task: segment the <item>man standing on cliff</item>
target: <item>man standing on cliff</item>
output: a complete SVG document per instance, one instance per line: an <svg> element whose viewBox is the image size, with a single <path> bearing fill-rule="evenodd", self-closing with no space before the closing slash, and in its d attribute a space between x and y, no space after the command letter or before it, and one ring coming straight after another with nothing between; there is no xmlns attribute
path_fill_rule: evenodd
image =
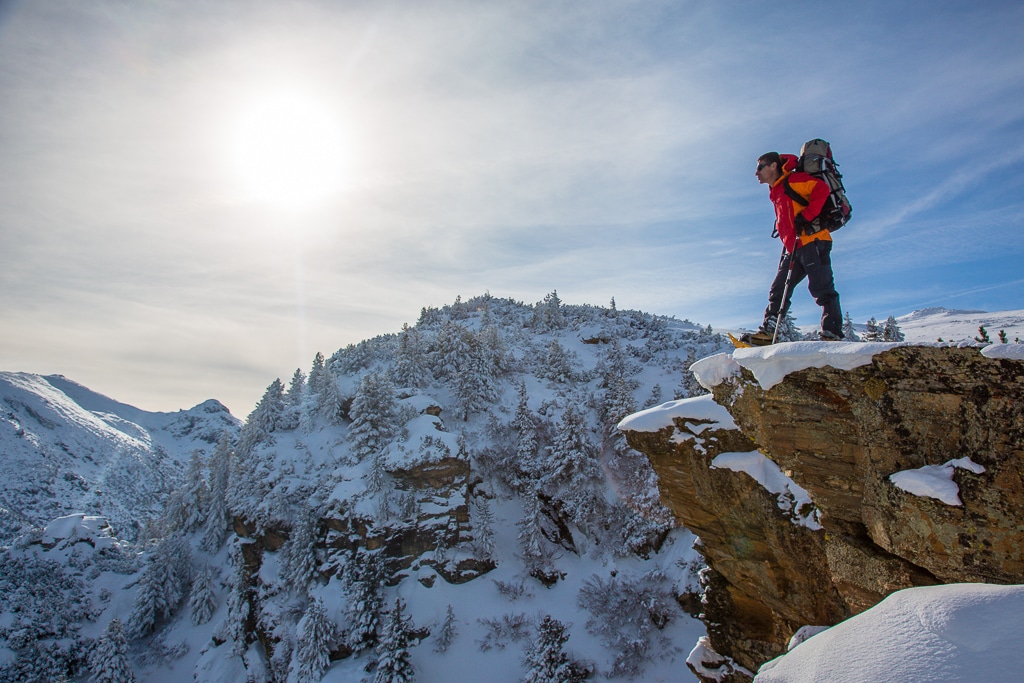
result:
<svg viewBox="0 0 1024 683"><path fill-rule="evenodd" d="M744 336L743 340L754 345L767 345L774 341L777 323L789 309L793 290L806 276L809 291L822 310L820 338L827 341L841 340L843 323L838 294L835 288L830 256L832 240L829 230L821 228L818 217L831 191L827 183L804 172L795 171L797 158L792 155L769 152L758 158L756 176L760 183L770 185L769 197L774 206L776 215L775 229L784 247L777 272L769 291L769 300L760 329L755 333Z"/></svg>

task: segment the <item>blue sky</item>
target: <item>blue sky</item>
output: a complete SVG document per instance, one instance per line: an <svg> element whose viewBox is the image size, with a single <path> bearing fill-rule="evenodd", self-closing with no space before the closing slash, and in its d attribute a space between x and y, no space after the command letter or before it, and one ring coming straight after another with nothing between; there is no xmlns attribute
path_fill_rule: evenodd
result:
<svg viewBox="0 0 1024 683"><path fill-rule="evenodd" d="M858 322L933 306L995 311L1024 308L1024 4L989 2L385 2L156 2L37 0L0 5L0 369L62 374L122 401L150 410L177 410L214 396L244 417L273 378L308 368L313 356L415 322L421 308L483 293L535 302L555 288L566 302L637 308L725 328L757 324L781 246L771 239L772 208L753 175L756 157L768 150L796 152L807 138L831 140L854 207L854 220L835 237L834 265L843 307ZM819 312L802 285L794 298L798 323L813 324ZM288 144L309 148L307 157L274 156Z"/></svg>

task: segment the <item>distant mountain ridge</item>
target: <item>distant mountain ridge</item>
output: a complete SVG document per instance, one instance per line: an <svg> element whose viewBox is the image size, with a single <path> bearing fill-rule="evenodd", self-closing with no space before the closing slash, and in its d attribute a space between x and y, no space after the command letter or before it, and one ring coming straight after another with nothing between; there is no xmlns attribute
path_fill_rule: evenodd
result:
<svg viewBox="0 0 1024 683"><path fill-rule="evenodd" d="M1009 341L1024 339L1024 309L992 312L977 310L951 309L940 307L929 307L898 316L894 316L906 341L917 342L935 342L941 339L948 342L972 342L979 335L979 327L984 326L992 341L998 341L997 336L1000 330L1005 332ZM818 324L804 325L799 325L801 332L817 332ZM854 322L854 329L859 335L867 330L865 322ZM876 322L880 324L885 323L885 317L876 318Z"/></svg>
<svg viewBox="0 0 1024 683"><path fill-rule="evenodd" d="M59 516L77 512L105 515L122 538L134 539L147 517L161 514L164 499L178 483L190 455L195 449L208 454L223 431L235 437L241 424L215 399L175 413L150 413L113 400L59 375L44 376L0 371L0 545L7 543L28 526L41 526Z"/></svg>
<svg viewBox="0 0 1024 683"><path fill-rule="evenodd" d="M937 308L926 308L896 318L907 341L924 342L934 342L940 338L945 341L972 341L979 335L979 327L984 326L992 341L997 341L997 336L1000 331L1004 331L1010 341L1017 339L1024 339L1024 309L994 312Z"/></svg>

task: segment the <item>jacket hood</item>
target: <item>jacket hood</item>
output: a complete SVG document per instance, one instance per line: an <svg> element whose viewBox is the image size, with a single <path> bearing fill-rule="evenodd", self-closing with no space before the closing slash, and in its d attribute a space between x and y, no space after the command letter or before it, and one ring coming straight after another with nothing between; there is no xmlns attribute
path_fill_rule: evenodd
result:
<svg viewBox="0 0 1024 683"><path fill-rule="evenodd" d="M795 155L789 154L780 154L781 166L781 173L778 179L772 183L772 187L773 187L779 184L788 176L795 171L797 165L798 159Z"/></svg>

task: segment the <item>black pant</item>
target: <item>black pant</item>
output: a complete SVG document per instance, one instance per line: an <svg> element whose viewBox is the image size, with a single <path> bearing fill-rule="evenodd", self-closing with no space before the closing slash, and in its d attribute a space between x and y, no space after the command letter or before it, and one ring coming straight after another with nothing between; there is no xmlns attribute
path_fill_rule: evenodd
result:
<svg viewBox="0 0 1024 683"><path fill-rule="evenodd" d="M769 301L764 320L766 329L773 328L779 316L780 304L783 315L788 311L794 289L806 277L808 281L808 289L818 305L822 307L821 329L842 338L842 316L838 294L835 288L830 256L832 241L817 240L806 245L797 248L794 254L784 252L769 292ZM788 290L783 301L783 292L791 264L793 268Z"/></svg>

